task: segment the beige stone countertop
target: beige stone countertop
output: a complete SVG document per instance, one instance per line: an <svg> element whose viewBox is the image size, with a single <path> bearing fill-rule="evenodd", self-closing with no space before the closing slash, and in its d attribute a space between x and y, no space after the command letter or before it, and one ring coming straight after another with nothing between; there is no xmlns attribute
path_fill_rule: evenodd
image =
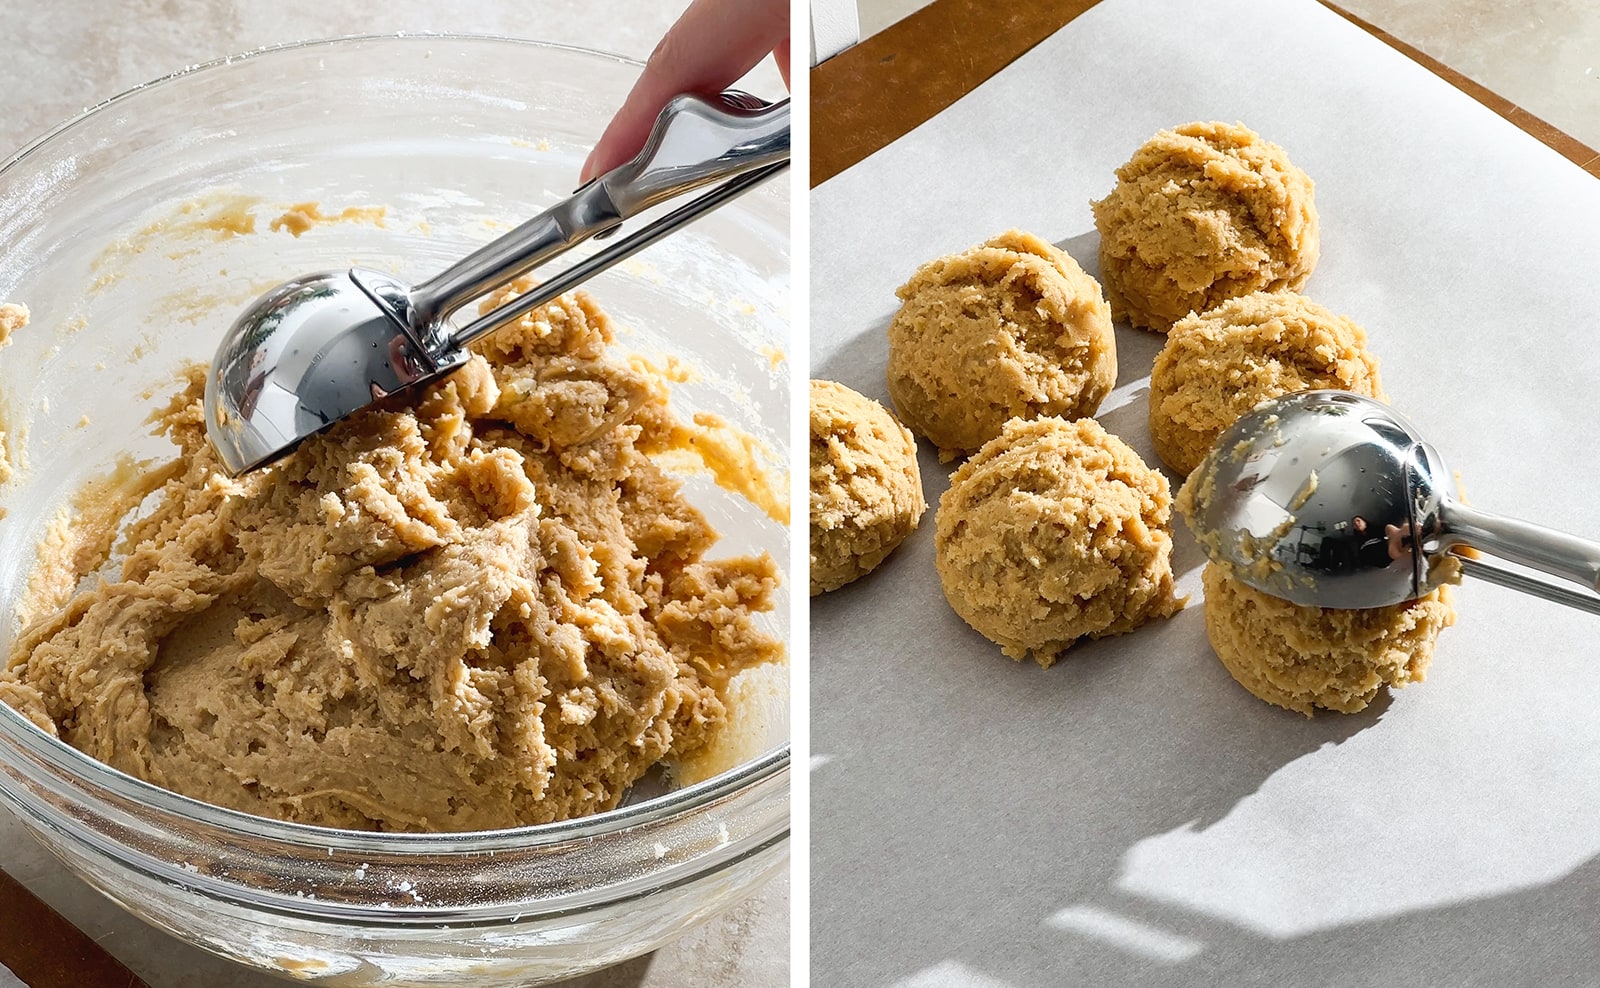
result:
<svg viewBox="0 0 1600 988"><path fill-rule="evenodd" d="M229 0L130 0L115 4L86 0L10 0L0 6L0 38L4 38L8 56L0 62L0 154L6 154L89 106L131 87L194 63L271 44L344 35L404 31L510 35L610 51L643 59L688 0L385 0L330 4L316 0L281 0L271 4ZM0 809L0 865L156 988L247 988L284 984L210 955L146 926L82 883L29 837L11 813ZM776 988L789 980L789 882L786 874L732 910L657 952L567 984L577 988ZM783 89L770 60L742 84L749 90L775 99Z"/></svg>

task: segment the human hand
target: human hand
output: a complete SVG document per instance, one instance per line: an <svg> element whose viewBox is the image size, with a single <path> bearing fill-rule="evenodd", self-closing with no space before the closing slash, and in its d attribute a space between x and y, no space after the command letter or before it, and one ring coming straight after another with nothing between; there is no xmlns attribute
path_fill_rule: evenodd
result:
<svg viewBox="0 0 1600 988"><path fill-rule="evenodd" d="M675 96L684 93L715 94L722 91L771 53L787 86L789 82L789 47L790 25L788 0L694 0L657 46L641 75L584 164L579 183L586 182L631 159L644 144L660 110Z"/></svg>

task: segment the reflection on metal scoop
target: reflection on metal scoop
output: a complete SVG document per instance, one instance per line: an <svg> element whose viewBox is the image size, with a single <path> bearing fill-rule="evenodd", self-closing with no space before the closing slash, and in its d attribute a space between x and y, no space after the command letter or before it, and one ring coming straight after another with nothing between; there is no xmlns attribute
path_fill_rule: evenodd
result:
<svg viewBox="0 0 1600 988"><path fill-rule="evenodd" d="M467 345L547 302L788 167L790 152L789 101L771 106L742 93L726 93L715 99L679 95L662 111L643 150L633 160L592 181L550 209L414 288L382 273L362 269L310 275L280 286L262 296L234 323L216 352L207 380L204 401L208 438L231 474L251 470L290 452L299 442L380 399L418 387L457 368L468 359ZM448 320L457 310L586 240L610 236L622 222L671 199L721 182L714 188L617 243L576 264L503 307L456 328Z"/></svg>
<svg viewBox="0 0 1600 988"><path fill-rule="evenodd" d="M1309 391L1264 402L1225 432L1190 480L1189 523L1208 554L1250 586L1295 603L1332 608L1365 608L1395 604L1419 597L1452 577L1455 571L1600 614L1600 543L1484 512L1455 501L1443 461L1406 420L1381 402L1340 391ZM1499 565L1458 554L1467 547L1582 585L1588 592L1578 592Z"/></svg>

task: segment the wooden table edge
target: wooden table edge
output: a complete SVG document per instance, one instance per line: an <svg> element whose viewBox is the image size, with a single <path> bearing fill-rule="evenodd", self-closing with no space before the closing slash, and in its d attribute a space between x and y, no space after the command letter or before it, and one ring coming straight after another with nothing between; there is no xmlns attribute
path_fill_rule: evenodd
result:
<svg viewBox="0 0 1600 988"><path fill-rule="evenodd" d="M0 870L0 962L29 988L147 988L146 984L103 948L5 872Z"/></svg>
<svg viewBox="0 0 1600 988"><path fill-rule="evenodd" d="M876 152L937 114L1068 23L1097 4L1100 0L1060 0L1018 5L998 0L937 0L811 70L811 184L813 188ZM1600 178L1600 152L1400 39L1327 0L1320 3L1414 61L1590 173ZM973 36L1010 38L1010 46L961 46L959 39ZM908 100L902 94L921 94Z"/></svg>

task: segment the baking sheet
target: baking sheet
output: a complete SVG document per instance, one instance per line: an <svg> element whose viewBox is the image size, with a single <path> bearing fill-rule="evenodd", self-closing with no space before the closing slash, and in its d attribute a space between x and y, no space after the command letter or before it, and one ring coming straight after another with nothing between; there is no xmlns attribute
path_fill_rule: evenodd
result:
<svg viewBox="0 0 1600 988"><path fill-rule="evenodd" d="M932 509L914 536L871 578L812 601L812 971L816 984L873 986L1141 984L1595 984L1600 944L1600 619L1481 583L1465 587L1427 679L1352 716L1301 717L1257 701L1234 683L1206 645L1198 591L1201 554L1179 522L1174 564L1193 602L1182 614L1131 635L1077 646L1051 670L1010 662L949 610L934 574ZM1474 504L1600 537L1600 467L1589 439L1600 364L1592 321L1600 293L1600 182L1409 60L1310 0L1106 0L927 124L812 192L812 372L884 401L885 328L897 305L892 291L922 262L1019 225L1057 242L1095 275L1097 241L1088 204L1111 188L1114 168L1156 130L1194 119L1241 120L1278 143L1316 180L1324 250L1306 294L1367 327L1388 393L1461 474ZM1119 384L1098 417L1155 465L1146 425L1149 365L1163 338L1118 327ZM930 505L946 488L949 471L923 442L920 462Z"/></svg>

